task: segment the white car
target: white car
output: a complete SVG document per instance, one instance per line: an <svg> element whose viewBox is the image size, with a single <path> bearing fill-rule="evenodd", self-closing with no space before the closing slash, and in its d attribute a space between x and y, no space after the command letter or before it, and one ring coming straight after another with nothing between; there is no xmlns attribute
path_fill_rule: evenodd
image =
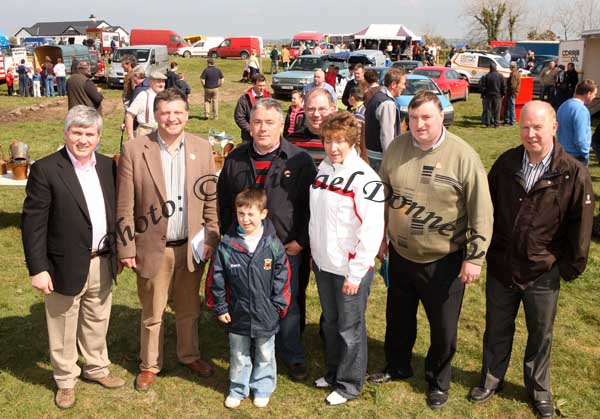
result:
<svg viewBox="0 0 600 419"><path fill-rule="evenodd" d="M207 37L203 39L196 42L190 46L180 48L176 51L176 55L178 55L187 58L194 56L207 57L210 49L217 46L221 44L224 39L223 37Z"/></svg>
<svg viewBox="0 0 600 419"><path fill-rule="evenodd" d="M471 86L477 86L481 78L488 73L490 64L495 64L498 72L506 78L510 76L510 64L502 56L493 54L483 51L468 50L468 51L457 53L451 58L451 68L455 70L466 77ZM525 76L529 75L529 70L520 69L521 76Z"/></svg>

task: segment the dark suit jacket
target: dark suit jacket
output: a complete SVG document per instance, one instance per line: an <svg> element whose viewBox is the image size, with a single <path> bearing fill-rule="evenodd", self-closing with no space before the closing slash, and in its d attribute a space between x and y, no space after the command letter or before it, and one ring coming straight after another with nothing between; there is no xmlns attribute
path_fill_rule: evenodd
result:
<svg viewBox="0 0 600 419"><path fill-rule="evenodd" d="M55 292L70 296L77 295L82 289L87 279L90 263L90 253L92 249L92 226L84 195L73 166L64 148L32 164L26 190L27 195L24 203L21 221L22 236L27 266L31 276L47 270L50 274ZM107 239L104 243L111 248L110 262L113 279L116 275L115 225L116 199L115 189L116 179L116 168L112 159L96 152L96 168L103 193L107 218Z"/></svg>

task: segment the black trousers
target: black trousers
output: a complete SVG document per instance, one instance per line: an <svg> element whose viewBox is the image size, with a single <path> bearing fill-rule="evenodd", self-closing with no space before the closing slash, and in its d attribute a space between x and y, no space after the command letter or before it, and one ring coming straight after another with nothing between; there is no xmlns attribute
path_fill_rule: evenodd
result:
<svg viewBox="0 0 600 419"><path fill-rule="evenodd" d="M481 385L487 388L496 388L504 379L510 360L515 328L515 319L522 300L523 304L528 334L523 367L524 383L529 396L533 401L551 400L549 369L553 328L560 286L560 275L556 266L551 271L539 277L534 283L524 290L515 286L507 287L496 279L488 276L486 286L486 329L483 342L483 362L481 376Z"/></svg>
<svg viewBox="0 0 600 419"><path fill-rule="evenodd" d="M500 114L502 98L498 96L486 96L487 108L487 117L486 124L487 126L494 125L496 126L499 125L500 118Z"/></svg>
<svg viewBox="0 0 600 419"><path fill-rule="evenodd" d="M448 390L450 386L451 362L456 350L457 328L464 292L464 286L458 277L463 260L463 251L450 254L437 261L423 264L413 262L402 257L390 246L389 255L389 285L386 308L386 323L385 352L387 365L386 370L391 373L411 371L412 350L417 337L417 312L419 301L423 304L430 326L430 345L425 362L425 377L432 389Z"/></svg>

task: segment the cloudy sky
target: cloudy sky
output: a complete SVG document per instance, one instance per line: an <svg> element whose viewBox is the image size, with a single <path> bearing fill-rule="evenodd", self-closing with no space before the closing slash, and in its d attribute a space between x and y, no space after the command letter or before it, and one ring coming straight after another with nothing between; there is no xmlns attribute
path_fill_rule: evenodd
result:
<svg viewBox="0 0 600 419"><path fill-rule="evenodd" d="M371 23L388 23L403 24L418 34L428 33L449 38L464 37L468 29L459 15L457 7L462 2L443 0L377 0L373 1L357 0L325 0L318 2L311 0L174 0L168 1L144 0L135 2L97 2L93 5L81 7L80 3L60 1L48 3L43 6L34 2L11 2L10 16L3 12L0 18L0 31L10 36L21 28L43 21L68 21L85 20L92 13L99 19L103 19L113 25L119 25L129 30L133 28L150 28L173 29L182 35L199 34L228 36L243 35L261 35L266 38L286 38L305 29L329 33L355 33Z"/></svg>

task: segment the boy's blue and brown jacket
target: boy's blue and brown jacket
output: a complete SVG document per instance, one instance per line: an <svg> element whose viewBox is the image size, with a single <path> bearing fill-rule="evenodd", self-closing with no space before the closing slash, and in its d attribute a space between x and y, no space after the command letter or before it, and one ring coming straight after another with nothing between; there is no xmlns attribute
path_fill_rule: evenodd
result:
<svg viewBox="0 0 600 419"><path fill-rule="evenodd" d="M253 254L249 252L243 239L239 234L237 224L233 225L221 241L213 258L206 284L206 299L208 307L218 315L229 313L231 317L228 332L253 337L271 337L279 331L279 319L286 315L291 298L290 281L291 274L284 246L277 237L273 224L268 219L263 222L263 234Z"/></svg>

